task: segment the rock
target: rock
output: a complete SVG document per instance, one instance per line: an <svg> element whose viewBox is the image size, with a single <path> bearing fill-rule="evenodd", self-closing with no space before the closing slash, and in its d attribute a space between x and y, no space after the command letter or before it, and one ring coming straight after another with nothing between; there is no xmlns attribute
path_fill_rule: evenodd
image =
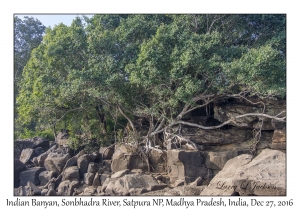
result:
<svg viewBox="0 0 300 210"><path fill-rule="evenodd" d="M26 186L27 184L27 182L31 182L35 185L39 185L40 184L39 175L42 171L45 171L45 168L39 167L33 167L21 172L19 176L20 181L20 185L22 186Z"/></svg>
<svg viewBox="0 0 300 210"><path fill-rule="evenodd" d="M84 176L84 183L90 186L93 184L94 176L96 176L92 173L85 173Z"/></svg>
<svg viewBox="0 0 300 210"><path fill-rule="evenodd" d="M187 186L180 186L172 189L164 193L164 196L199 196L200 194L206 186L193 186L189 185Z"/></svg>
<svg viewBox="0 0 300 210"><path fill-rule="evenodd" d="M168 174L170 177L170 182L173 183L177 180L183 180L187 183L193 182L196 178L200 177L204 177L207 173L208 172L207 168L203 167L202 166L203 157L201 155L199 151L194 151L172 150L168 150L167 153L167 160Z"/></svg>
<svg viewBox="0 0 300 210"><path fill-rule="evenodd" d="M33 182L28 181L27 185L25 186L31 191L31 195L41 195L41 189L32 183Z"/></svg>
<svg viewBox="0 0 300 210"><path fill-rule="evenodd" d="M214 118L220 121L220 122L224 122L230 119L239 115L241 115L249 113L262 113L263 109L262 105L255 105L236 103L230 103L232 104L228 104L224 105L225 104L217 105L217 103L214 107ZM285 103L283 104L277 103L279 104L270 104L266 105L264 113L268 115L275 116L282 112L286 111L286 107ZM244 127L252 128L256 128L260 127L260 123L258 119L258 117L252 116L248 116L236 120L237 124L238 123L246 125ZM280 122L274 123L269 119L265 119L263 123L262 130L270 130L281 129L284 127L286 127L285 122ZM280 114L281 118L286 113ZM230 123L230 125L237 126L233 123Z"/></svg>
<svg viewBox="0 0 300 210"><path fill-rule="evenodd" d="M205 165L207 168L215 170L222 170L225 164L228 160L233 158L237 156L238 154L239 153L235 150L227 150L229 151L215 152L202 152L204 153Z"/></svg>
<svg viewBox="0 0 300 210"><path fill-rule="evenodd" d="M56 142L57 144L62 146L63 145L67 145L68 143L69 136L67 132L66 131L62 131L58 133L56 137Z"/></svg>
<svg viewBox="0 0 300 210"><path fill-rule="evenodd" d="M73 195L74 191L74 189L78 187L80 183L77 181L72 181L72 182L69 180L65 180L67 181L63 181L59 184L58 189L57 195L65 196L69 196Z"/></svg>
<svg viewBox="0 0 300 210"><path fill-rule="evenodd" d="M79 169L77 166L73 166L66 168L63 172L62 174L63 178L62 176L62 181L68 180L73 181L79 181L80 178Z"/></svg>
<svg viewBox="0 0 300 210"><path fill-rule="evenodd" d="M126 170L119 171L115 173L112 175L111 174L111 178L119 178L125 175L126 174L128 174L129 170L128 169L124 169Z"/></svg>
<svg viewBox="0 0 300 210"><path fill-rule="evenodd" d="M55 188L58 187L62 180L63 176L61 173L54 181L55 185Z"/></svg>
<svg viewBox="0 0 300 210"><path fill-rule="evenodd" d="M14 195L17 196L32 196L41 195L41 189L36 186L32 183L31 182L27 182L26 186L20 186L20 187L15 189L14 191Z"/></svg>
<svg viewBox="0 0 300 210"><path fill-rule="evenodd" d="M171 190L171 188L167 187L161 190L152 191L140 194L142 195L140 196L164 196L165 193Z"/></svg>
<svg viewBox="0 0 300 210"><path fill-rule="evenodd" d="M85 154L81 156L80 156L77 161L77 165L79 169L80 175L80 177L83 177L86 172L87 172L88 166L90 162L89 155Z"/></svg>
<svg viewBox="0 0 300 210"><path fill-rule="evenodd" d="M231 195L235 192L239 193L239 195L276 196L286 196L286 162L285 153L277 150L265 149L256 157L252 161L252 156L244 154L236 157L228 161L225 165L222 171L219 172L211 181L208 187L202 191L201 195Z"/></svg>
<svg viewBox="0 0 300 210"><path fill-rule="evenodd" d="M112 160L103 160L102 164L103 166L104 171L111 172L111 170Z"/></svg>
<svg viewBox="0 0 300 210"><path fill-rule="evenodd" d="M99 153L102 160L108 160L112 159L112 158L114 151L114 147L102 147L99 149Z"/></svg>
<svg viewBox="0 0 300 210"><path fill-rule="evenodd" d="M103 185L107 178L111 177L110 176L109 174L102 174L100 177L100 181L101 185Z"/></svg>
<svg viewBox="0 0 300 210"><path fill-rule="evenodd" d="M85 152L84 150L80 150L76 156L78 158L86 153Z"/></svg>
<svg viewBox="0 0 300 210"><path fill-rule="evenodd" d="M42 171L39 175L40 185L43 186L47 184L54 176L55 178L55 172L49 171Z"/></svg>
<svg viewBox="0 0 300 210"><path fill-rule="evenodd" d="M44 196L46 196L49 190L50 189L42 189L41 191L41 195Z"/></svg>
<svg viewBox="0 0 300 210"><path fill-rule="evenodd" d="M49 189L46 195L47 196L56 196L57 194L55 190L54 189L50 189L50 191Z"/></svg>
<svg viewBox="0 0 300 210"><path fill-rule="evenodd" d="M130 190L135 189L135 193L137 189L140 189L142 193L142 191L150 191L152 186L157 185L158 185L158 183L152 176L148 175L147 175L128 174L120 178L107 180L105 181L108 183L106 189L104 184L102 188L103 189L104 188L106 194L113 195L130 195Z"/></svg>
<svg viewBox="0 0 300 210"><path fill-rule="evenodd" d="M38 147L32 150L35 150L33 152L33 156L31 157L37 157L45 152L42 147Z"/></svg>
<svg viewBox="0 0 300 210"><path fill-rule="evenodd" d="M98 171L95 175L92 185L92 186L97 187L101 185L100 180L99 174Z"/></svg>
<svg viewBox="0 0 300 210"><path fill-rule="evenodd" d="M133 188L129 190L130 197L131 196L139 196L143 193L149 192L148 191L148 190L144 188Z"/></svg>
<svg viewBox="0 0 300 210"><path fill-rule="evenodd" d="M137 147L132 145L125 144L115 145L115 151L113 155L112 160L111 171L115 172L127 169L131 170L134 169L141 169L144 171L148 171L148 166L145 161L140 158L137 154Z"/></svg>
<svg viewBox="0 0 300 210"><path fill-rule="evenodd" d="M100 195L101 193L102 186L98 186L96 192L97 190L97 194Z"/></svg>
<svg viewBox="0 0 300 210"><path fill-rule="evenodd" d="M69 186L71 182L68 180L64 181L62 181L59 185L57 190L58 190L57 194L60 195L64 196L68 196L69 194Z"/></svg>
<svg viewBox="0 0 300 210"><path fill-rule="evenodd" d="M208 130L193 128L183 128L182 131L182 135L184 138L189 140L197 144L207 146L217 146L230 144L234 143L241 142L248 140L252 138L252 131L239 128L234 128L234 127L230 129L218 130Z"/></svg>
<svg viewBox="0 0 300 210"><path fill-rule="evenodd" d="M33 154L33 149L27 148L25 149L23 149L20 156L20 161L25 164L32 158Z"/></svg>
<svg viewBox="0 0 300 210"><path fill-rule="evenodd" d="M150 152L149 162L153 168L152 167L154 173L164 173L168 170L166 170L167 162L167 152L162 150L156 149L152 149Z"/></svg>
<svg viewBox="0 0 300 210"><path fill-rule="evenodd" d="M286 128L281 129L275 130L272 138L272 144L271 148L274 149L282 150L286 150Z"/></svg>
<svg viewBox="0 0 300 210"><path fill-rule="evenodd" d="M48 156L49 153L45 152L46 153L43 153L37 157L34 157L32 161L36 167L44 167L44 162Z"/></svg>
<svg viewBox="0 0 300 210"><path fill-rule="evenodd" d="M141 169L133 169L132 168L131 173L135 173L139 174L143 173L143 170Z"/></svg>
<svg viewBox="0 0 300 210"><path fill-rule="evenodd" d="M178 179L180 180L177 179L174 183L174 187L183 186L185 182L185 180L182 180Z"/></svg>
<svg viewBox="0 0 300 210"><path fill-rule="evenodd" d="M14 177L15 179L19 179L19 175L22 171L26 170L26 166L19 160L18 159L14 159Z"/></svg>
<svg viewBox="0 0 300 210"><path fill-rule="evenodd" d="M22 150L27 148L34 149L38 147L40 147L45 151L49 149L49 142L47 139L40 137L35 137L31 139L19 140L15 141L14 144L14 157L15 159L19 159L21 154Z"/></svg>
<svg viewBox="0 0 300 210"><path fill-rule="evenodd" d="M69 154L65 154L55 153L51 152L47 157L44 162L44 164L45 168L49 171L51 171L55 172L59 174L61 173L67 161L70 157L70 155Z"/></svg>
<svg viewBox="0 0 300 210"><path fill-rule="evenodd" d="M70 158L66 163L63 170L64 170L69 167L73 166L77 166L77 159L79 159L75 156L74 156Z"/></svg>
<svg viewBox="0 0 300 210"><path fill-rule="evenodd" d="M88 166L87 173L96 173L98 170L97 164L93 162L90 162Z"/></svg>
<svg viewBox="0 0 300 210"><path fill-rule="evenodd" d="M198 177L195 181L189 184L189 186L200 186L203 182L204 180L200 177Z"/></svg>
<svg viewBox="0 0 300 210"><path fill-rule="evenodd" d="M86 187L82 195L85 196L90 196L94 194L95 192L96 194L96 188L92 186L88 186L90 187Z"/></svg>
<svg viewBox="0 0 300 210"><path fill-rule="evenodd" d="M48 190L53 189L55 189L55 183L50 183L48 186Z"/></svg>
<svg viewBox="0 0 300 210"><path fill-rule="evenodd" d="M100 160L100 154L97 152L92 152L94 153L90 154L90 161L93 162L97 162L95 161L99 162Z"/></svg>

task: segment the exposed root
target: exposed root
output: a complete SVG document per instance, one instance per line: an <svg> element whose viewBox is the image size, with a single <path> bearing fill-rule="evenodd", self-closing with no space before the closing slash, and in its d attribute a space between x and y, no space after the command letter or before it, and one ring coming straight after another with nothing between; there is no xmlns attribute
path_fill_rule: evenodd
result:
<svg viewBox="0 0 300 210"><path fill-rule="evenodd" d="M172 133L168 133L165 129L164 134L164 136L165 142L175 143L175 145L179 145L179 148L182 148L183 143L188 145L189 146L194 150L198 150L198 149L197 145L193 142L189 140L178 134Z"/></svg>

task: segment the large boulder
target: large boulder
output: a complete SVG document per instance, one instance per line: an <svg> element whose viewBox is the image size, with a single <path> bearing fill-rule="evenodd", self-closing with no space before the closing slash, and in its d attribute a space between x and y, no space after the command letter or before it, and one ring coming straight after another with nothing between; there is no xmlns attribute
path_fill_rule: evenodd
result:
<svg viewBox="0 0 300 210"><path fill-rule="evenodd" d="M35 185L29 181L28 181L26 186L20 186L20 187L15 189L14 192L14 196L34 196L41 195L41 189L39 188Z"/></svg>
<svg viewBox="0 0 300 210"><path fill-rule="evenodd" d="M33 157L36 157L42 154L43 152L44 154L44 150L40 147L38 147L34 149L29 148L23 149L20 156L20 161L25 164L29 162Z"/></svg>
<svg viewBox="0 0 300 210"><path fill-rule="evenodd" d="M201 195L230 195L237 193L240 195L275 196L286 196L286 160L285 153L277 150L265 149L258 156L254 158L250 155L244 154L236 157L228 161L225 165L222 171L219 172L211 181L208 187L201 192Z"/></svg>
<svg viewBox="0 0 300 210"><path fill-rule="evenodd" d="M183 128L182 130L182 134L184 138L194 142L195 143L206 146L212 146L216 145L217 146L224 145L241 142L248 140L252 138L252 131L233 127L233 128L229 129L219 130L208 130L193 128Z"/></svg>
<svg viewBox="0 0 300 210"><path fill-rule="evenodd" d="M90 156L87 154L85 154L81 156L77 159L77 165L79 169L81 179L82 178L83 178L85 173L87 172L88 166L90 162Z"/></svg>
<svg viewBox="0 0 300 210"><path fill-rule="evenodd" d="M70 158L66 163L63 170L64 170L69 167L73 166L77 166L77 161L78 157L74 156Z"/></svg>
<svg viewBox="0 0 300 210"><path fill-rule="evenodd" d="M65 131L63 130L59 132L56 137L56 143L59 145L64 146L62 145L66 145L68 144L69 134Z"/></svg>
<svg viewBox="0 0 300 210"><path fill-rule="evenodd" d="M62 171L67 161L69 160L70 156L69 154L60 153L56 153L52 152L47 157L44 162L44 166L48 171L52 171L58 173L59 175Z"/></svg>
<svg viewBox="0 0 300 210"><path fill-rule="evenodd" d="M272 144L271 148L274 149L282 150L286 150L286 128L281 129L275 130L272 138Z"/></svg>
<svg viewBox="0 0 300 210"><path fill-rule="evenodd" d="M194 186L188 185L190 186L182 186L176 187L164 193L164 196L199 196L200 194L206 186Z"/></svg>
<svg viewBox="0 0 300 210"><path fill-rule="evenodd" d="M19 160L18 159L14 159L14 177L15 179L19 179L19 175L22 171L26 170L26 166Z"/></svg>
<svg viewBox="0 0 300 210"><path fill-rule="evenodd" d="M159 184L152 176L143 174L139 175L135 174L128 174L120 178L110 179L106 180L102 188L105 193L111 195L130 195L131 193L135 195L139 191L140 193L148 191L164 189L163 188L167 186L163 184Z"/></svg>
<svg viewBox="0 0 300 210"><path fill-rule="evenodd" d="M150 152L149 162L152 167L150 168L152 169L154 173L164 173L168 170L166 170L167 162L167 152L163 150L156 149L152 149Z"/></svg>
<svg viewBox="0 0 300 210"><path fill-rule="evenodd" d="M203 152L204 154L204 162L206 167L213 170L219 170L223 169L224 166L228 160L233 158L237 156L238 154L239 153L235 150L227 150L229 151L213 152Z"/></svg>
<svg viewBox="0 0 300 210"><path fill-rule="evenodd" d="M40 147L45 151L49 149L49 142L47 139L40 137L35 137L31 139L19 140L15 141L14 144L14 157L15 159L19 159L21 154L22 150L27 148L34 149L38 147Z"/></svg>
<svg viewBox="0 0 300 210"><path fill-rule="evenodd" d="M168 150L167 153L167 161L168 175L169 173L171 183L175 183L176 180L183 180L187 183L193 182L194 181L199 177L204 177L208 172L207 168L203 167L202 163L203 161L203 157L202 157L200 152L198 151L194 151L174 150Z"/></svg>
<svg viewBox="0 0 300 210"><path fill-rule="evenodd" d="M98 172L98 167L97 163L93 162L90 162L88 166L87 173L94 173Z"/></svg>
<svg viewBox="0 0 300 210"><path fill-rule="evenodd" d="M27 182L31 182L32 183L35 185L39 185L40 184L39 175L42 171L45 171L45 168L39 167L33 167L21 172L19 176L20 181L20 185L23 186L27 185Z"/></svg>
<svg viewBox="0 0 300 210"><path fill-rule="evenodd" d="M59 185L57 189L57 195L64 196L69 196L73 195L75 188L79 188L77 187L81 184L77 181L76 181L64 180L66 181L62 181Z"/></svg>
<svg viewBox="0 0 300 210"><path fill-rule="evenodd" d="M284 116L286 108L285 100L271 99L267 99L263 100L258 98L251 98L250 100L255 102L257 104L252 104L244 100L240 102L234 101L225 105L223 104L215 104L214 109L214 118L222 122L224 122L230 119L239 115L243 115L249 113L264 113L268 115L275 116L281 113L280 117ZM258 117L254 116L247 116L236 120L237 123L243 124L244 127L253 128L261 128L261 121L259 121ZM266 118L263 123L262 130L270 130L281 129L287 126L286 125L285 122L280 122L276 121ZM257 103L261 100L265 105L265 110L262 103ZM234 122L229 124L235 126Z"/></svg>
<svg viewBox="0 0 300 210"><path fill-rule="evenodd" d="M47 184L54 176L55 178L55 172L51 171L44 171L39 174L40 185L43 186Z"/></svg>
<svg viewBox="0 0 300 210"><path fill-rule="evenodd" d="M138 155L138 151L137 146L126 144L115 145L115 151L113 155L112 160L111 171L115 172L127 169L131 170L134 169L143 169L141 170L146 171L148 170L148 166L145 160L144 160Z"/></svg>
<svg viewBox="0 0 300 210"><path fill-rule="evenodd" d="M19 160L18 159L14 159L14 188L20 187L19 186L20 181L19 179L19 175L21 172L26 170L26 166Z"/></svg>
<svg viewBox="0 0 300 210"><path fill-rule="evenodd" d="M44 167L44 162L48 156L49 153L45 152L46 153L43 153L37 157L33 157L32 161L36 167Z"/></svg>
<svg viewBox="0 0 300 210"><path fill-rule="evenodd" d="M62 176L62 181L68 180L73 181L79 181L80 178L79 169L77 166L73 166L69 167L65 169L64 170L62 174L63 178Z"/></svg>
<svg viewBox="0 0 300 210"><path fill-rule="evenodd" d="M114 151L114 147L102 147L99 149L99 153L102 160L107 160L112 159L112 158Z"/></svg>
<svg viewBox="0 0 300 210"><path fill-rule="evenodd" d="M91 186L93 183L95 175L92 173L85 173L84 176L84 183L87 185Z"/></svg>

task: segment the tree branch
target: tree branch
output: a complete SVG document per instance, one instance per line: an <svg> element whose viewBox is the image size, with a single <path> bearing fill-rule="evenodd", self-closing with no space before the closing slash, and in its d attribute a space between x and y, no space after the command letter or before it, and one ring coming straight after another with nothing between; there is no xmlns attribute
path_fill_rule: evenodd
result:
<svg viewBox="0 0 300 210"><path fill-rule="evenodd" d="M178 124L182 124L191 126L196 127L207 130L210 130L220 128L227 124L232 123L230 122L235 122L235 120L241 118L249 116L253 116L264 117L279 121L284 122L285 122L286 117L279 118L275 116L271 116L266 114L256 113L248 113L246 114L237 116L228 120L217 126L203 126L198 124L186 122L184 121L178 121L173 124L173 125Z"/></svg>

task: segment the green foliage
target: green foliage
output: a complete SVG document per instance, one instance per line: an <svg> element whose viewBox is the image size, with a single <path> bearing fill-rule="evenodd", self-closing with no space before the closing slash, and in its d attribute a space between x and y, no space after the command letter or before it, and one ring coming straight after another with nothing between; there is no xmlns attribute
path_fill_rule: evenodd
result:
<svg viewBox="0 0 300 210"><path fill-rule="evenodd" d="M165 117L168 123L172 122L186 104L196 106L194 98L200 95L218 95L226 93L237 93L242 89L262 96L277 95L284 96L286 91L285 30L285 15L191 15L95 15L92 19L85 18L86 24L79 18L75 19L70 27L61 24L47 31L41 44L33 50L23 72L23 78L20 84L20 93L17 99L19 116L17 122L20 128L24 128L30 125L34 129L67 128L74 132L79 129L86 135L83 139L72 135L70 144L76 149L95 138L94 145L109 144L124 137L122 131L129 119L133 120L135 116L158 121ZM140 138L136 132L131 138Z"/></svg>
<svg viewBox="0 0 300 210"><path fill-rule="evenodd" d="M53 132L51 130L35 131L31 130L27 128L25 128L22 133L20 133L19 137L18 135L18 139L26 139L36 137L43 137L49 140L49 141L53 141L55 140L54 137Z"/></svg>

